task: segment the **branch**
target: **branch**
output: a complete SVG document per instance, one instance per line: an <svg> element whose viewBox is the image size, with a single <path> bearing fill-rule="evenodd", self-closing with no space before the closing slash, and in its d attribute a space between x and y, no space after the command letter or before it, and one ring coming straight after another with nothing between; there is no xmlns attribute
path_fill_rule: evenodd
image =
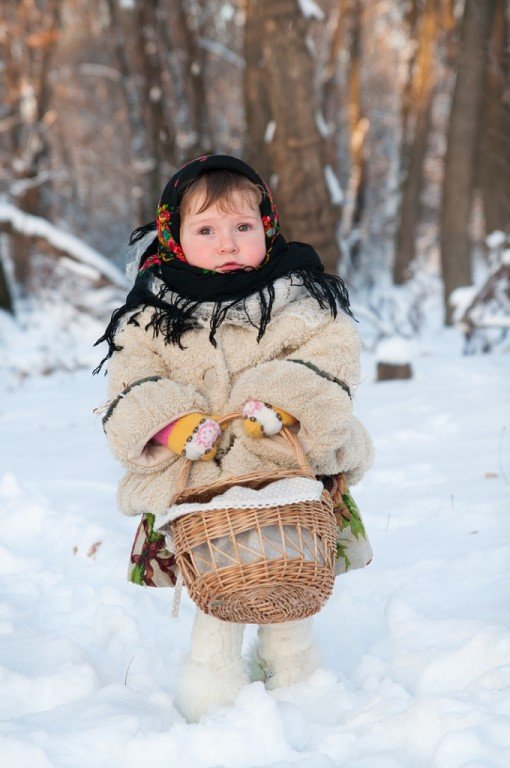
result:
<svg viewBox="0 0 510 768"><path fill-rule="evenodd" d="M129 287L129 283L120 270L97 251L84 243L81 239L60 229L45 219L25 213L10 203L0 202L0 229L11 233L15 232L29 238L41 238L59 252L65 254L74 260L93 268L114 286L125 289Z"/></svg>
<svg viewBox="0 0 510 768"><path fill-rule="evenodd" d="M242 57L219 42L201 37L198 41L198 45L203 49L215 54L241 69L245 69L246 63Z"/></svg>

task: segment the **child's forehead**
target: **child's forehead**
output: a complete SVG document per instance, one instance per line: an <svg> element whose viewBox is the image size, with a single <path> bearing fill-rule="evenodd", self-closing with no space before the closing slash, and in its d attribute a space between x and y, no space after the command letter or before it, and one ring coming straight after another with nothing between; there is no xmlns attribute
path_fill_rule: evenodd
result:
<svg viewBox="0 0 510 768"><path fill-rule="evenodd" d="M233 190L228 194L217 199L204 209L203 206L205 199L205 191L201 190L197 190L189 196L184 214L184 218L191 218L195 219L213 215L234 214L250 215L259 218L261 215L257 200L255 193L248 190Z"/></svg>

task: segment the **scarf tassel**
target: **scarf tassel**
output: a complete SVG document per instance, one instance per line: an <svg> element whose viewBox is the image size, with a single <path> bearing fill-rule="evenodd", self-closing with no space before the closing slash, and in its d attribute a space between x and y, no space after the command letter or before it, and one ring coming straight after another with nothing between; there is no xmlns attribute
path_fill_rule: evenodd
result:
<svg viewBox="0 0 510 768"><path fill-rule="evenodd" d="M129 313L134 311L127 323L138 325L138 315L149 306L155 310L145 328L147 332L151 327L155 338L161 334L166 344L176 344L181 349L187 349L182 343L182 337L187 331L201 327L194 314L203 301L178 296L169 302L163 299L172 288L164 282L162 274L157 269L155 274L163 282L159 292L155 295L150 289L151 275L140 275L124 306L114 311L104 334L95 343L108 342L108 353L92 373L97 374L114 353L122 350L122 347L115 343L115 334L123 317ZM321 269L297 268L288 273L292 285L303 285L323 310L329 308L333 317L337 317L339 308L355 319L350 308L347 290L341 278L326 273ZM275 297L274 283L269 283L257 290L260 309L260 320L258 324L253 322L247 310L246 301L248 297L244 297L230 301L216 301L212 309L209 325L210 329L209 339L213 347L217 346L215 334L231 309L242 306L251 325L258 329L257 342L261 340L270 321Z"/></svg>

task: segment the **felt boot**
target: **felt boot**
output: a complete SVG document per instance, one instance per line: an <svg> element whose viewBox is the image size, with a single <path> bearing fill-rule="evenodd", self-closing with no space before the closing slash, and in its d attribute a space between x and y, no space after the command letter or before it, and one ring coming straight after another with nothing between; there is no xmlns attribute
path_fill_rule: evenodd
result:
<svg viewBox="0 0 510 768"><path fill-rule="evenodd" d="M313 642L312 625L312 619L308 618L303 620L274 624L261 625L258 630L258 648L254 649L250 665L251 676L252 680L258 679L263 681L267 689L271 690L277 687L290 685L305 680L318 665L319 661L319 654Z"/></svg>
<svg viewBox="0 0 510 768"><path fill-rule="evenodd" d="M223 706L232 704L241 688L249 682L241 656L244 625L220 620L197 610L192 632L190 655L185 663L178 681L174 702L176 707L188 722L197 722L201 716Z"/></svg>

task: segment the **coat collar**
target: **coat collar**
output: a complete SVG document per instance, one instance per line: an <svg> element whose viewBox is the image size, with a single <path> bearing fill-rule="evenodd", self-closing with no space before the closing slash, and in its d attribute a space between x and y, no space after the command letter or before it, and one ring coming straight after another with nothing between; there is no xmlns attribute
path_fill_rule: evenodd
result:
<svg viewBox="0 0 510 768"><path fill-rule="evenodd" d="M274 290L274 301L271 314L273 318L283 313L291 305L310 296L304 286L292 282L292 277L282 277L275 280L272 286ZM223 322L232 325L249 326L258 325L262 313L258 293L247 297L243 302L229 309ZM195 317L201 326L208 325L214 306L214 302L203 302L196 310ZM267 286L263 291L265 295L269 295Z"/></svg>

